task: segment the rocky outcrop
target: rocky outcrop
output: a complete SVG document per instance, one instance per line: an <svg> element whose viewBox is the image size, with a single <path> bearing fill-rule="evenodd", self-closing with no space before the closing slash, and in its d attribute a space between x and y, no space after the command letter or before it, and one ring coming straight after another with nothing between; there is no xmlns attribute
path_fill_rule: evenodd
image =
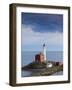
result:
<svg viewBox="0 0 72 90"><path fill-rule="evenodd" d="M33 62L23 67L22 67L22 70L27 70L32 72L32 76L44 76L45 75L46 76L46 75L52 75L53 74L60 71L63 71L63 64L61 64L60 62L52 62L53 61L43 62L43 63ZM52 64L52 67L49 67L47 66L50 63ZM60 64L59 64L60 63Z"/></svg>

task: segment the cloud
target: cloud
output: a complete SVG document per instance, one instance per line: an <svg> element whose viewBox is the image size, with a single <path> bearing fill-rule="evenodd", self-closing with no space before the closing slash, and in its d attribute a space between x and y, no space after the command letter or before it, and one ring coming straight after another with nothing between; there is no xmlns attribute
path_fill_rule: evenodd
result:
<svg viewBox="0 0 72 90"><path fill-rule="evenodd" d="M27 25L22 25L22 36L21 34L22 38L22 46L25 45L40 45L44 43L46 43L48 45L53 45L51 46L56 45L62 45L63 43L63 34L59 32L48 32L46 33L34 32L33 27L35 26Z"/></svg>
<svg viewBox="0 0 72 90"><path fill-rule="evenodd" d="M44 32L42 33L47 32L48 29L48 32L53 32L58 31L59 32L63 32L63 15L59 14L47 14L33 13L22 13L22 24L26 25L24 24L28 25L32 25L36 27L33 29L33 31L38 32Z"/></svg>

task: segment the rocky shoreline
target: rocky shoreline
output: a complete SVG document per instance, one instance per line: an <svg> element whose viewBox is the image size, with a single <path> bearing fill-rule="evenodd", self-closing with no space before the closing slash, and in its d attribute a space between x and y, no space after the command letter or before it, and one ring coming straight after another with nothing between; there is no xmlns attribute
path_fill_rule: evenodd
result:
<svg viewBox="0 0 72 90"><path fill-rule="evenodd" d="M32 72L31 76L48 76L60 71L63 71L63 64L60 62L49 61L47 62L41 63L33 62L23 67L22 66L22 70L31 71ZM47 67L48 63L49 65L51 62L52 66L53 67Z"/></svg>

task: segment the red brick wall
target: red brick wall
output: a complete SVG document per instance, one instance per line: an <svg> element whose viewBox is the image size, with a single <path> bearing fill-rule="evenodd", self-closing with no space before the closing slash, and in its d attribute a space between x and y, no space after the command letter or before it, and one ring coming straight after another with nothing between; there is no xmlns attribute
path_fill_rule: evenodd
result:
<svg viewBox="0 0 72 90"><path fill-rule="evenodd" d="M35 61L38 62L44 62L44 55L42 54L38 54L36 55L35 56Z"/></svg>

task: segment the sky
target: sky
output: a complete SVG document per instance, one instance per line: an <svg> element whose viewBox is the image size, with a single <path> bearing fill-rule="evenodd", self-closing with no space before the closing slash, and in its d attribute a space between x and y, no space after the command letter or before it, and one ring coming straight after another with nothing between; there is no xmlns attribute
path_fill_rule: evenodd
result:
<svg viewBox="0 0 72 90"><path fill-rule="evenodd" d="M22 12L21 15L21 47L22 51L40 51L44 48L42 47L45 42L46 46L47 51L63 51L63 15L59 14L45 14L41 13L43 14L37 13L26 13Z"/></svg>

